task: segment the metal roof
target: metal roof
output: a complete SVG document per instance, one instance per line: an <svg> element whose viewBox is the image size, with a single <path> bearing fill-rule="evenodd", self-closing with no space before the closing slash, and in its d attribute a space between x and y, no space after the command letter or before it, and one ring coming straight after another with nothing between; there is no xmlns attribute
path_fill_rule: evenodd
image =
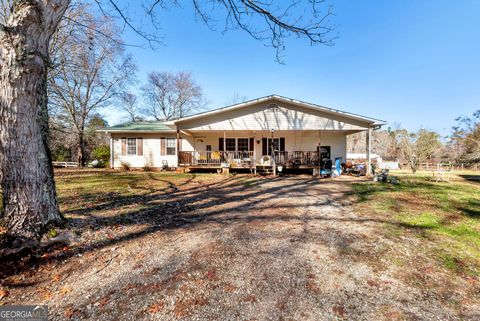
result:
<svg viewBox="0 0 480 321"><path fill-rule="evenodd" d="M137 122L129 122L109 127L100 130L98 131L113 132L175 132L175 129L166 125L164 121L141 121Z"/></svg>

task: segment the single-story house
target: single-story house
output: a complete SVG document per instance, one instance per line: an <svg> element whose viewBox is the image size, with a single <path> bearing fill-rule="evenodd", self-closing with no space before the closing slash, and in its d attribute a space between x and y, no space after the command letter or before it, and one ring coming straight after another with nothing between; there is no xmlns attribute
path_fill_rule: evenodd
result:
<svg viewBox="0 0 480 321"><path fill-rule="evenodd" d="M276 95L264 97L170 121L133 122L103 129L111 136L111 168L120 168L125 164L132 168L161 168L166 165L173 168L185 167L190 169L201 168L249 168L253 171L298 168L314 169L323 166L331 166L332 162L345 162L347 157L345 136L362 131L367 131L367 158L370 159L370 140L372 130L380 128L386 122L376 119Z"/></svg>

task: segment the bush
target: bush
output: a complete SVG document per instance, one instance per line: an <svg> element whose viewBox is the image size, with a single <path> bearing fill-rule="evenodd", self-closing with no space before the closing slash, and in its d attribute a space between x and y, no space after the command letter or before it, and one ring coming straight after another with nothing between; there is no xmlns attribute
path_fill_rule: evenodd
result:
<svg viewBox="0 0 480 321"><path fill-rule="evenodd" d="M64 146L58 146L52 150L52 159L55 161L63 162L70 161L71 159L71 153L70 149Z"/></svg>
<svg viewBox="0 0 480 321"><path fill-rule="evenodd" d="M92 157L97 160L104 164L108 163L108 162L110 158L110 150L109 146L105 145L100 145L93 149L92 153Z"/></svg>

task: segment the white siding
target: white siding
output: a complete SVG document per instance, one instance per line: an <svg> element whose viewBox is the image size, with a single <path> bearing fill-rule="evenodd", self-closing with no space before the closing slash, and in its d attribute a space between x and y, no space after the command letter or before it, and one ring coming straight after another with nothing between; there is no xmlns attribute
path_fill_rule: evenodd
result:
<svg viewBox="0 0 480 321"><path fill-rule="evenodd" d="M204 117L184 121L177 124L178 128L195 131L208 130L268 130L272 129L279 130L366 130L370 124L339 115L284 103L278 103L279 108L274 109L266 108L273 102L266 102L222 113L214 114Z"/></svg>
<svg viewBox="0 0 480 321"><path fill-rule="evenodd" d="M161 137L170 138L176 138L176 134L112 134L114 150L114 168L118 168L122 167L122 163L128 163L131 168L142 168L146 166L156 168L162 167L162 161L166 160L169 166L173 167L177 166L177 155L161 155L160 149L161 143ZM121 137L143 138L143 155L121 155ZM182 142L181 150L184 148L189 148L189 142Z"/></svg>

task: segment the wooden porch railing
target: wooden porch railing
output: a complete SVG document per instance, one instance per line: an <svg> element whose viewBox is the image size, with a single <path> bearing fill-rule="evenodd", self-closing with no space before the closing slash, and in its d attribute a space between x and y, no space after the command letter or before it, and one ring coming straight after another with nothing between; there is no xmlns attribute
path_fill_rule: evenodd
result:
<svg viewBox="0 0 480 321"><path fill-rule="evenodd" d="M289 165L293 167L298 166L318 166L320 162L319 153L316 151L293 151L295 152L291 152L288 158L288 164L286 165Z"/></svg>
<svg viewBox="0 0 480 321"><path fill-rule="evenodd" d="M231 151L179 151L179 165L191 165L221 165L222 163L226 163L232 166L250 167L255 165L254 152L250 151L245 152ZM306 166L319 166L320 162L319 153L316 151L296 151L292 152L282 151L276 151L274 156L275 164L291 167Z"/></svg>
<svg viewBox="0 0 480 321"><path fill-rule="evenodd" d="M246 166L250 166L254 164L254 155L253 151L240 152L236 151L179 151L179 161L180 165L219 165L225 163L232 165Z"/></svg>

